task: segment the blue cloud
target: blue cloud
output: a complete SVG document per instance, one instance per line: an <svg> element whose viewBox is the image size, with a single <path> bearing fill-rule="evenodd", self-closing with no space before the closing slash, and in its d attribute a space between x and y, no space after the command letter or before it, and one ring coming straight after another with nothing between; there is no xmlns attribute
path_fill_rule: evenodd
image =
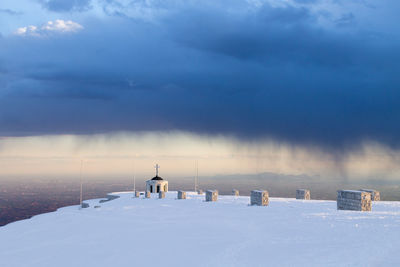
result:
<svg viewBox="0 0 400 267"><path fill-rule="evenodd" d="M318 21L331 19L304 6L289 5L276 7L266 4L261 7L244 9L241 3L229 10L224 7L191 4L156 7L163 10L158 18L135 19L129 16L129 12L104 19L90 18L80 22L86 29L76 34L51 38L24 38L14 37L0 40L0 62L4 62L7 71L0 80L0 135L14 135L159 130L182 130L205 134L224 134L252 140L268 138L291 143L320 146L332 149L343 149L355 146L368 139L396 147L400 144L400 98L398 69L400 60L398 33L361 29L359 21L336 27L338 19L332 19L332 25L323 27ZM341 18L345 22L357 20L357 14Z"/></svg>
<svg viewBox="0 0 400 267"><path fill-rule="evenodd" d="M14 11L15 10L5 8L4 10L4 8L0 8L0 13L1 13L13 16L17 16L22 15L22 12Z"/></svg>
<svg viewBox="0 0 400 267"><path fill-rule="evenodd" d="M58 12L64 12L75 11L80 12L89 10L91 7L91 0L40 0L40 1L44 7L51 11Z"/></svg>

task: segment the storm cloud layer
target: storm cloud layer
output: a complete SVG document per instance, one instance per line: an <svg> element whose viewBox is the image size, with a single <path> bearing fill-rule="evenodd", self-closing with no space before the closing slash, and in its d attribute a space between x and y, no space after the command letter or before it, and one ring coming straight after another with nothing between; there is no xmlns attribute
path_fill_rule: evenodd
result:
<svg viewBox="0 0 400 267"><path fill-rule="evenodd" d="M82 26L74 32L48 31L36 36L11 33L0 36L0 135L85 134L124 131L159 131L180 130L203 134L222 134L250 140L271 139L295 144L313 145L330 148L343 148L356 146L366 140L378 142L398 148L400 144L400 37L395 10L400 8L398 1L339 1L335 0L293 1L87 1L35 1L53 17ZM0 5L0 9L27 12L14 7L4 7ZM44 17L42 24L34 26L40 29L49 23ZM14 30L32 25L27 20L26 25L16 25Z"/></svg>

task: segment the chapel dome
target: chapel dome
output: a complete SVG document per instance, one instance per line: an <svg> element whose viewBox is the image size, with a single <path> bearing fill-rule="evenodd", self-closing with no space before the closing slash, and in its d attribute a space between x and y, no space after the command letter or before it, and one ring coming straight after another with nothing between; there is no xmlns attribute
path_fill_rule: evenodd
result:
<svg viewBox="0 0 400 267"><path fill-rule="evenodd" d="M150 180L163 180L163 178L162 178L157 175Z"/></svg>

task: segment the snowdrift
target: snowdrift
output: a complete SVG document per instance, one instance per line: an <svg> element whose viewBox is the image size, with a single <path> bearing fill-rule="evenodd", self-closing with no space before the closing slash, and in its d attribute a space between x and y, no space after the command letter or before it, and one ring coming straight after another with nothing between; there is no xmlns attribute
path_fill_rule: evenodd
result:
<svg viewBox="0 0 400 267"><path fill-rule="evenodd" d="M0 266L41 266L63 267L82 266L390 266L400 266L400 202L373 202L373 212L337 211L335 201L309 201L279 198L270 198L269 207L249 206L249 197L219 196L218 202L204 202L204 195L188 192L186 200L177 200L177 192L168 192L165 199L158 199L157 194L153 194L151 199L133 198L133 192L112 193L119 197L100 203L99 199L86 201L90 207L79 210L77 206L64 207L55 212L39 215L27 220L19 221L0 228Z"/></svg>

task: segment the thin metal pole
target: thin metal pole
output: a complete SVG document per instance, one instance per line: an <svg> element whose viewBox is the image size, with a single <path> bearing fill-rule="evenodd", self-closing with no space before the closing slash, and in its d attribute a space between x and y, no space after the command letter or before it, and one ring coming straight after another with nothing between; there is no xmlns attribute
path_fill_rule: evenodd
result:
<svg viewBox="0 0 400 267"><path fill-rule="evenodd" d="M136 189L136 184L135 169L135 161L133 161L133 179L134 185L133 190L135 195Z"/></svg>
<svg viewBox="0 0 400 267"><path fill-rule="evenodd" d="M196 160L195 163L196 171L195 182L195 186L194 191L197 192L198 188L198 160Z"/></svg>
<svg viewBox="0 0 400 267"><path fill-rule="evenodd" d="M83 160L81 160L80 175L80 205L79 209L83 208L82 207L83 195L83 189L82 174L83 164Z"/></svg>

